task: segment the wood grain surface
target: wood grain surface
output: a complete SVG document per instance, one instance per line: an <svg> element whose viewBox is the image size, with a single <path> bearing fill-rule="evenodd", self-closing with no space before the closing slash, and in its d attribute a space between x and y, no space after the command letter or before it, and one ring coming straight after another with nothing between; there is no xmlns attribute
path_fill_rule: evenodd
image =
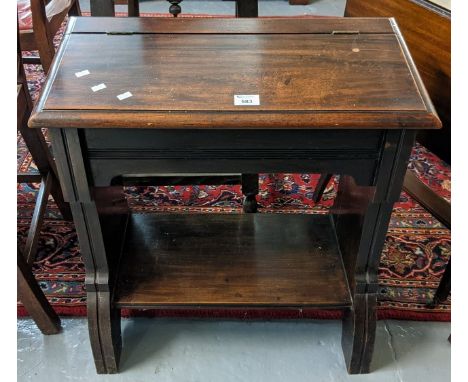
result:
<svg viewBox="0 0 468 382"><path fill-rule="evenodd" d="M271 127L314 128L366 127L371 128L433 128L439 126L439 121L400 40L389 19L371 19L366 24L363 19L285 20L232 19L225 25L224 20L209 20L160 23L160 20L129 19L126 31L140 30L126 35L122 20L105 19L100 28L94 22L78 20L70 28L30 124L34 127L44 126L53 127L127 127L159 128L218 127L266 128ZM259 105L239 106L234 104L234 95L259 95ZM77 79L75 73L89 69L89 75ZM120 100L116 96L131 91L132 97ZM92 87L105 83L105 89L94 92ZM363 25L369 26L362 32L359 28Z"/></svg>
<svg viewBox="0 0 468 382"><path fill-rule="evenodd" d="M329 215L280 215L258 214L228 215L173 215L135 214L131 218L120 268L115 305L122 307L177 306L186 305L289 306L314 306L342 308L350 305L350 297L343 267Z"/></svg>
<svg viewBox="0 0 468 382"><path fill-rule="evenodd" d="M451 15L450 11L426 0L348 0L346 5L345 16L356 17L394 17L400 28L424 83L443 125L443 129L436 131L420 131L417 138L421 143L450 164L451 158Z"/></svg>

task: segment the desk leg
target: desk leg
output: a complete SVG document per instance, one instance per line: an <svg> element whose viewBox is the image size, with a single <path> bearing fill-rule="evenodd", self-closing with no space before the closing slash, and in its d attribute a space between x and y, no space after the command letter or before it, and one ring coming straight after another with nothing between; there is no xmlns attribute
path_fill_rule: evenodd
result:
<svg viewBox="0 0 468 382"><path fill-rule="evenodd" d="M346 231L357 235L362 239L358 242L351 241L348 245L342 244L344 260L347 265L347 269L354 269L354 273L351 277L352 283L353 307L345 313L342 332L342 346L347 367L349 374L360 374L369 373L373 353L376 328L376 312L378 289L377 270L369 263L365 265L361 263L361 259L368 253L371 258L376 257L380 259L380 254L384 244L388 224L392 210L393 203L371 203L368 207L361 226L357 220L353 221L352 216L347 223L354 223L356 229L350 225L346 227L338 217L337 224L342 224L338 229L341 236ZM347 258L352 252L358 254L355 262ZM358 248L353 249L353 244L359 244Z"/></svg>
<svg viewBox="0 0 468 382"><path fill-rule="evenodd" d="M115 0L92 0L90 1L90 5L91 15L94 16L115 16L114 1Z"/></svg>
<svg viewBox="0 0 468 382"><path fill-rule="evenodd" d="M376 312L378 289L378 268L394 203L399 197L414 137L414 133L394 132L388 134L384 149L377 168L377 176L373 185L369 186L358 186L350 176L341 176L338 192L332 212L337 236L347 275L353 302L353 306L346 312L343 320L342 341L342 347L347 368L350 374L360 374L369 373L373 353L376 329Z"/></svg>
<svg viewBox="0 0 468 382"><path fill-rule="evenodd" d="M119 245L115 249L104 246L104 229L99 218L97 204L92 202L71 202L73 216L78 236L80 247L86 270L86 278L88 325L90 340L97 373L101 374L118 372L118 365L121 349L120 310L112 306L112 283L118 263Z"/></svg>
<svg viewBox="0 0 468 382"><path fill-rule="evenodd" d="M97 372L101 373L117 373L121 346L120 311L112 306L112 292L125 231L120 232L115 229L125 229L128 213L128 207L123 192L123 188L112 187L104 189L95 189L91 187L86 176L85 163L79 132L73 129L59 130L50 129L52 142L57 161L57 167L66 198L70 205L82 255L86 271L85 282L87 293L88 326L92 350ZM122 242L115 239L120 238Z"/></svg>
<svg viewBox="0 0 468 382"><path fill-rule="evenodd" d="M257 206L256 195L258 195L259 189L259 185L258 174L242 174L241 178L242 186L242 192L244 196L243 207L244 212L249 213L253 213L257 212L258 204Z"/></svg>

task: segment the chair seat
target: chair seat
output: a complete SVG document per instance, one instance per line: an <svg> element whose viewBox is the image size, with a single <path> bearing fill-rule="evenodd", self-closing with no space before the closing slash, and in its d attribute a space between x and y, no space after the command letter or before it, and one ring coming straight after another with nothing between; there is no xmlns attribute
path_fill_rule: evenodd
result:
<svg viewBox="0 0 468 382"><path fill-rule="evenodd" d="M17 0L17 10L20 30L31 30L33 27L32 14L31 9L30 0ZM51 0L46 6L46 15L49 21L53 18L52 17L62 12L66 9L70 7L72 0Z"/></svg>

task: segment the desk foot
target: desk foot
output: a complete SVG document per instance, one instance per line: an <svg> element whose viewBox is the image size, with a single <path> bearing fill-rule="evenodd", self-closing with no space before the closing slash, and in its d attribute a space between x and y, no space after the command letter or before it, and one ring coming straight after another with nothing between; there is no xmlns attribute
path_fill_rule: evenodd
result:
<svg viewBox="0 0 468 382"><path fill-rule="evenodd" d="M118 369L122 345L121 334L120 309L111 308L109 292L92 292L88 294L88 324L90 339L96 370L98 374L113 374L118 373Z"/></svg>
<svg viewBox="0 0 468 382"><path fill-rule="evenodd" d="M370 372L370 365L373 353L376 329L376 305L377 301L376 294L356 294L354 297L353 308L347 311L343 320L342 339L342 347L347 368L349 374L366 374Z"/></svg>

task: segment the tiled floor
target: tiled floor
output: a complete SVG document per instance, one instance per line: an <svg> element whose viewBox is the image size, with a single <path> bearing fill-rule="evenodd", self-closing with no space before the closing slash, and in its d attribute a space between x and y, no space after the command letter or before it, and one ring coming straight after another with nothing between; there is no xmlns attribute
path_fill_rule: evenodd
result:
<svg viewBox="0 0 468 382"><path fill-rule="evenodd" d="M18 381L50 382L81 381L144 382L148 381L169 382L290 382L312 381L317 382L365 382L369 381L386 382L450 382L450 344L447 340L450 330L450 323L396 321L379 321L372 370L372 374L349 376L346 372L341 347L341 324L337 321L288 321L256 322L153 319L123 319L123 334L124 350L122 356L121 373L117 375L96 375L92 358L85 319L63 319L63 333L52 336L43 336L30 319L18 320Z"/></svg>
<svg viewBox="0 0 468 382"><path fill-rule="evenodd" d="M18 381L59 382L68 380L87 381L132 381L215 382L246 381L250 382L301 381L327 382L331 381L426 382L444 382L450 380L450 345L447 339L450 332L450 323L379 321L372 374L359 376L347 376L340 345L341 325L336 321L301 321L249 322L152 319L123 319L123 337L125 349L122 357L121 374L113 376L96 376L92 359L85 319L63 319L63 333L53 336L43 336L30 319L20 319L18 323ZM308 6L289 6L287 0L260 0L259 10L260 16L295 15L313 14L342 16L346 0L311 0ZM234 1L205 1L185 0L182 4L183 13L234 14ZM168 4L166 0L141 2L141 12L167 12ZM89 11L89 0L80 0L82 10ZM117 11L124 11L126 6L119 6Z"/></svg>

